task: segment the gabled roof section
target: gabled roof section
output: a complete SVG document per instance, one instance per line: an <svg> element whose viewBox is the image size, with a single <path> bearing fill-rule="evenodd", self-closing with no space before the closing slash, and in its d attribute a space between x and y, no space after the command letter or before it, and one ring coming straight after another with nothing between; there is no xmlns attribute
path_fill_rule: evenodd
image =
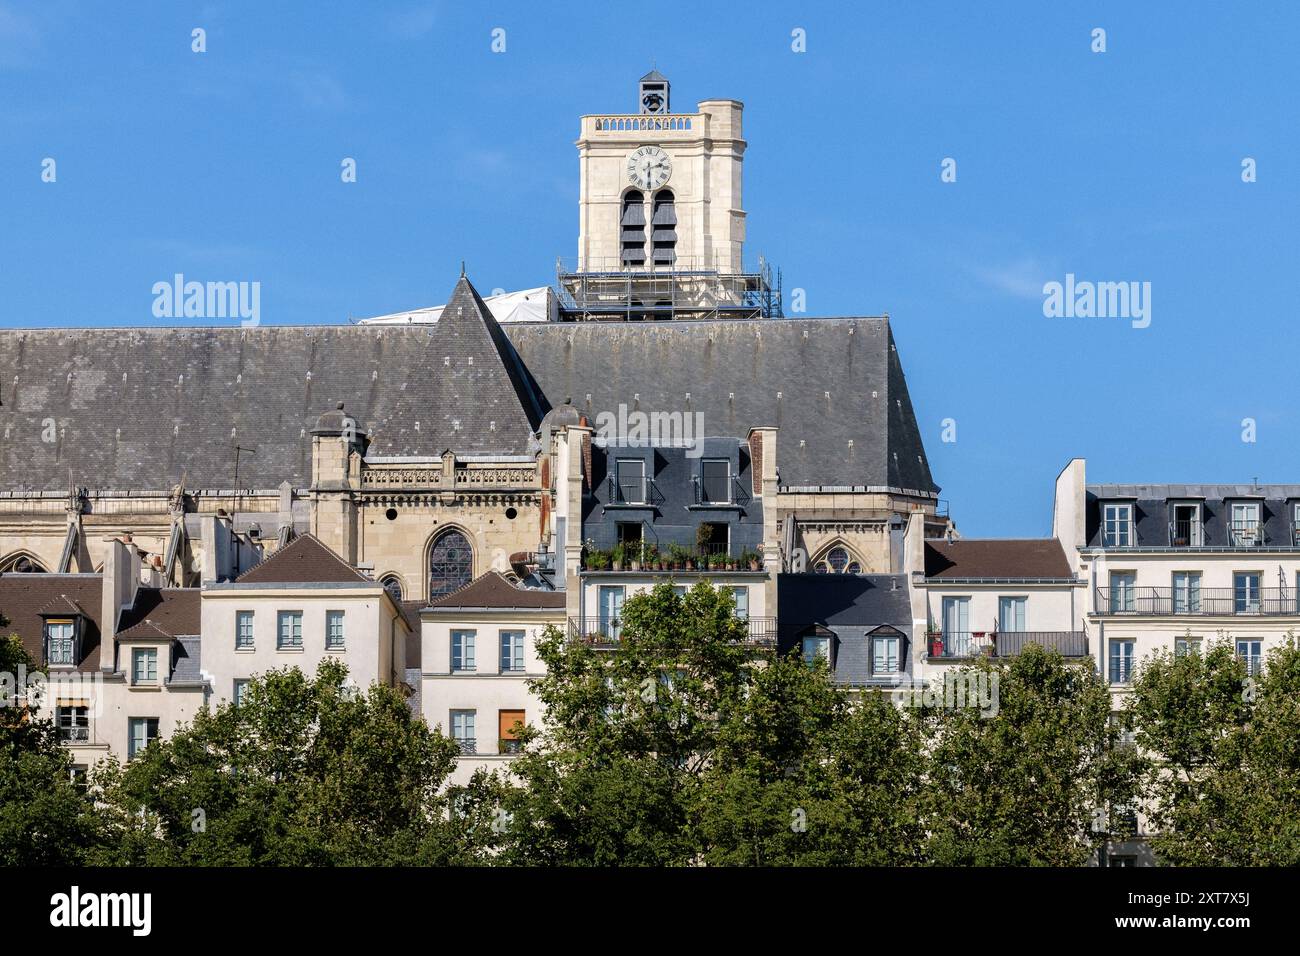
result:
<svg viewBox="0 0 1300 956"><path fill-rule="evenodd" d="M967 539L926 541L925 546L925 575L929 580L966 579L1074 579L1074 574L1059 542L1053 538L1039 539Z"/></svg>
<svg viewBox="0 0 1300 956"><path fill-rule="evenodd" d="M240 576L234 583L247 584L375 583L350 565L313 535L303 534L293 539L288 545Z"/></svg>
<svg viewBox="0 0 1300 956"><path fill-rule="evenodd" d="M429 608L438 610L457 609L513 610L528 609L563 609L566 603L565 592L518 588L498 572L489 571L457 590L441 596L428 604Z"/></svg>
<svg viewBox="0 0 1300 956"><path fill-rule="evenodd" d="M515 349L469 280L462 274L436 325L428 333L428 373L433 394L409 411L412 419L422 421L421 431L432 429L435 446L453 449L462 454L488 453L527 454L530 439L544 415L543 401L531 385Z"/></svg>

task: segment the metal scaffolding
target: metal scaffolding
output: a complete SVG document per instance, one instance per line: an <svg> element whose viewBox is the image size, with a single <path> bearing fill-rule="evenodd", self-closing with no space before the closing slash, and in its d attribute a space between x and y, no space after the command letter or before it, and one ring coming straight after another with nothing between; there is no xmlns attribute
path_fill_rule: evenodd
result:
<svg viewBox="0 0 1300 956"><path fill-rule="evenodd" d="M655 321L697 319L783 318L781 273L760 259L758 270L726 275L715 270L691 268L679 262L650 268L570 269L563 260L557 259L556 287L560 321Z"/></svg>

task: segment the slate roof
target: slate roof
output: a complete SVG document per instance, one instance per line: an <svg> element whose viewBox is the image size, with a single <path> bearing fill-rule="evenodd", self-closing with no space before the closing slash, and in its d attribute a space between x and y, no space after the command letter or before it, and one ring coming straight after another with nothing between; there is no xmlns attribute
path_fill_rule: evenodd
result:
<svg viewBox="0 0 1300 956"><path fill-rule="evenodd" d="M432 610L493 609L509 610L530 609L563 609L566 605L565 592L518 588L498 572L489 571L458 589L439 597L427 606Z"/></svg>
<svg viewBox="0 0 1300 956"><path fill-rule="evenodd" d="M340 400L370 439L370 457L436 457L449 448L460 454L528 455L531 435L547 410L568 400L592 420L601 409L700 413L706 435L744 439L752 426L779 425L778 462L782 483L791 486L873 486L935 491L887 318L864 318L514 324L504 331L463 276L437 325L23 330L0 333L0 489L65 492L70 481L92 488L166 491L184 475L189 488L231 489L235 443L255 444L257 453L240 457L240 485L271 490L285 480L304 488L311 479L311 429ZM57 442L41 440L47 417L58 421Z"/></svg>
<svg viewBox="0 0 1300 956"><path fill-rule="evenodd" d="M981 539L935 540L925 542L925 574L928 579L1070 579L1074 576L1064 551L1056 538L1041 539Z"/></svg>
<svg viewBox="0 0 1300 956"><path fill-rule="evenodd" d="M193 636L201 634L200 591L196 588L142 588L138 590L133 606L122 614L118 629L118 637L124 639L157 637L178 638L182 636Z"/></svg>
<svg viewBox="0 0 1300 956"><path fill-rule="evenodd" d="M78 664L78 669L89 671L99 669L102 578L96 574L44 574L11 573L0 575L0 613L11 622L3 630L3 634L17 633L25 650L39 665L43 663L43 624L42 611L48 607L55 607L55 613L72 613L71 601L87 617L82 644L83 658Z"/></svg>
<svg viewBox="0 0 1300 956"><path fill-rule="evenodd" d="M348 564L331 549L312 534L301 534L290 541L288 545L237 578L235 584L375 583Z"/></svg>
<svg viewBox="0 0 1300 956"><path fill-rule="evenodd" d="M201 669L201 643L199 637L185 637L177 640L173 646L173 669L168 683L175 684L204 682Z"/></svg>
<svg viewBox="0 0 1300 956"><path fill-rule="evenodd" d="M1230 531L1232 501L1259 501L1264 534L1264 547L1294 548L1292 521L1295 505L1300 503L1300 485L1288 484L1255 485L1251 484L1089 484L1086 489L1085 538L1089 547L1102 547L1101 502L1109 500L1124 500L1134 503L1136 547L1167 548L1171 546L1170 526L1174 503L1198 502L1202 504L1202 548L1227 548L1235 546Z"/></svg>
<svg viewBox="0 0 1300 956"><path fill-rule="evenodd" d="M901 632L900 661L910 670L909 644L912 634L912 619L907 576L898 574L782 574L777 577L778 607L778 652L783 654L798 649L801 637L808 633L834 633L835 639L832 655L834 679L840 684L857 685L870 683L870 636L883 627Z"/></svg>
<svg viewBox="0 0 1300 956"><path fill-rule="evenodd" d="M777 464L783 486L873 486L936 492L887 318L837 318L710 321L550 323L512 326L507 331L527 367L552 404L571 402L594 423L601 410L616 413L621 403L630 411L702 412L705 436L746 438L751 427L779 426Z"/></svg>

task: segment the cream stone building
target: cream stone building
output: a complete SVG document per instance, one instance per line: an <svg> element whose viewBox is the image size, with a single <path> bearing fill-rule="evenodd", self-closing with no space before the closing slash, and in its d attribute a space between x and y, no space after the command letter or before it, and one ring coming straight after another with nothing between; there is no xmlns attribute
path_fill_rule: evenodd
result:
<svg viewBox="0 0 1300 956"><path fill-rule="evenodd" d="M195 716L208 700L210 685L202 670L198 590L158 587L156 575L141 565L139 551L124 540L101 542L106 564L102 572L62 574L28 573L0 575L0 607L10 623L6 630L17 635L47 682L43 691L27 696L38 716L54 720L60 740L72 752L74 776L83 778L94 764L103 759L125 760Z"/></svg>
<svg viewBox="0 0 1300 956"><path fill-rule="evenodd" d="M413 690L407 683L406 647L413 628L398 600L382 584L356 570L310 534L296 538L271 557L233 580L205 582L201 589L201 630L205 659L214 701L239 701L250 680L271 671L296 666L308 675L314 674L322 661L330 657L348 666L348 684L362 690L376 683Z"/></svg>

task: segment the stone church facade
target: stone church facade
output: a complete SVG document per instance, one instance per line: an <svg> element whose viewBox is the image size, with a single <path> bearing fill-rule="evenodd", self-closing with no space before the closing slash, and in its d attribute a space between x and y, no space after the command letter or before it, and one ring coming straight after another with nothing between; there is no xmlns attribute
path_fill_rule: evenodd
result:
<svg viewBox="0 0 1300 956"><path fill-rule="evenodd" d="M772 429L778 468L771 546L783 570L886 572L901 568L902 525L918 511L933 535L946 528L887 318L783 318L769 265L745 271L742 103L711 99L687 115L669 111L667 80L653 72L639 84L639 113L584 116L580 136L580 238L577 268L556 278L560 307L548 321L499 323L463 274L436 324L227 328L30 329L0 335L0 573L98 571L110 540L127 538L161 584L189 587L309 532L409 602L423 602L491 569L515 575L520 555L564 552L557 528L556 445L568 425L593 426L585 441L621 440L593 427L604 416L664 415L699 424L704 436L748 441L752 429Z"/></svg>

